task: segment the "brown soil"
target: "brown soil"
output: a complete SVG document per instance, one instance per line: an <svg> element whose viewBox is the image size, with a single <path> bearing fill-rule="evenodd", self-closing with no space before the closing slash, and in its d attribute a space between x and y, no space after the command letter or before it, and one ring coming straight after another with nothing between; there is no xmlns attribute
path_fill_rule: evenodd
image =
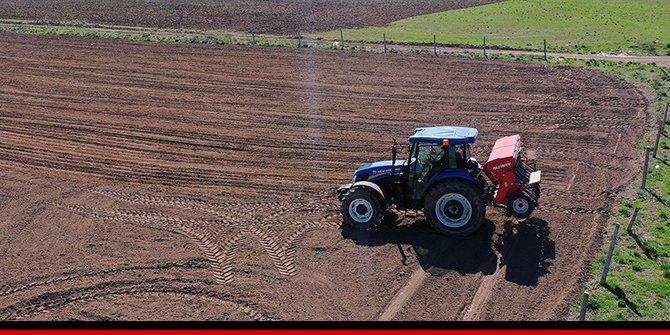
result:
<svg viewBox="0 0 670 335"><path fill-rule="evenodd" d="M426 1L410 0L330 0L326 1L302 0L273 0L269 1L249 0L162 0L148 2L141 0L99 0L95 1L83 0L3 0L0 4L0 18L11 18L57 20L81 20L89 22L167 28L185 28L218 29L261 33L292 34L333 30L333 29L383 25L403 18L446 10L476 6L501 1L499 0L432 0Z"/></svg>
<svg viewBox="0 0 670 335"><path fill-rule="evenodd" d="M598 246L602 226L618 190L640 170L636 148L645 122L646 97L627 83L597 71L520 62L492 61L459 58L348 53L309 49L198 46L4 34L0 34L0 139L0 319L61 319L372 320L385 314L401 320L512 319L566 319ZM495 138L520 132L528 149L536 152L543 175L543 206L531 221L521 224L507 222L501 210L489 207L485 226L471 237L441 237L432 232L422 218L400 220L389 215L381 229L364 233L341 228L333 189L349 180L354 169L365 162L389 158L390 138L405 138L416 126L462 125L480 128L475 154L484 160ZM411 277L417 278L402 292L412 292L409 299L393 299ZM428 276L413 276L419 266ZM389 305L394 301L405 301L400 308ZM399 247L409 258L404 266Z"/></svg>

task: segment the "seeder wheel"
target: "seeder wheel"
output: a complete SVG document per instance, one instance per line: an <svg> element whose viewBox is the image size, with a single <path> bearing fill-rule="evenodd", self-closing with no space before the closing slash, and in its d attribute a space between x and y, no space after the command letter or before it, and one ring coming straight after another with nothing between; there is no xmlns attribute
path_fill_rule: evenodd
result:
<svg viewBox="0 0 670 335"><path fill-rule="evenodd" d="M523 193L519 193L510 198L507 208L508 214L515 217L519 219L524 219L529 217L532 213L536 207L535 202L531 200L532 199Z"/></svg>

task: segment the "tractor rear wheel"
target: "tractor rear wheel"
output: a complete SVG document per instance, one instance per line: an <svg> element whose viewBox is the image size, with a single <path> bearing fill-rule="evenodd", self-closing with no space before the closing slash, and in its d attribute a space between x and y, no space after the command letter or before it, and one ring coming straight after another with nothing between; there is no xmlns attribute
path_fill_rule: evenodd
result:
<svg viewBox="0 0 670 335"><path fill-rule="evenodd" d="M354 187L344 194L340 210L345 222L350 226L357 229L361 229L365 230L370 229L380 224L383 218L384 206L383 200L375 191L362 187Z"/></svg>
<svg viewBox="0 0 670 335"><path fill-rule="evenodd" d="M486 207L480 190L474 185L465 181L451 180L439 184L431 188L426 197L424 203L424 212L427 220L433 229L442 234L464 236L472 234L480 227L484 220Z"/></svg>

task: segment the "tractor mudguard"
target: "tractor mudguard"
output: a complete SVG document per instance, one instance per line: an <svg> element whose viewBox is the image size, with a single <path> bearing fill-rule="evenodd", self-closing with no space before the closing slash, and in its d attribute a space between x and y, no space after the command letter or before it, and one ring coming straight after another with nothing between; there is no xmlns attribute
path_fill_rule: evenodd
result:
<svg viewBox="0 0 670 335"><path fill-rule="evenodd" d="M422 207L425 195L436 185L443 181L448 179L457 180L461 180L469 182L477 186L478 189L481 189L481 184L478 178L472 176L469 170L465 169L448 169L439 173L427 182L422 189L415 190L416 194L414 194L413 199L413 206Z"/></svg>
<svg viewBox="0 0 670 335"><path fill-rule="evenodd" d="M380 196L382 200L385 200L385 196L383 192L380 187L376 184L369 181L359 181L357 182L343 185L338 188L337 191L340 196L344 195L347 191L354 187L358 186L362 186L368 188L369 188L377 192Z"/></svg>
<svg viewBox="0 0 670 335"><path fill-rule="evenodd" d="M428 188L434 184L445 179L451 178L462 179L472 182L477 185L481 184L476 176L472 176L469 170L463 169L447 169L438 174L428 182Z"/></svg>
<svg viewBox="0 0 670 335"><path fill-rule="evenodd" d="M337 193L341 195L342 194L346 193L351 188L353 184L351 183L347 183L349 184L344 184L337 188Z"/></svg>

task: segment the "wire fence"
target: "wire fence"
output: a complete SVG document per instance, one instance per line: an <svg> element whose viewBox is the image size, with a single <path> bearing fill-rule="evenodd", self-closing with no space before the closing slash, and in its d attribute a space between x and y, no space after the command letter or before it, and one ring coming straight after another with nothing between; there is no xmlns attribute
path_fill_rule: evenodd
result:
<svg viewBox="0 0 670 335"><path fill-rule="evenodd" d="M608 287L607 279L610 269L610 265L619 237L619 233L620 223L616 223L612 236L605 261L604 268L599 283L601 286ZM626 228L626 233L634 239L639 248L646 252L645 242L642 239L641 234L635 233L635 225L641 208L635 207ZM659 151L663 147L659 145L663 137L666 137L664 126L666 122L668 113L670 109L670 103L667 103L664 114L660 120L655 140L653 159L661 159ZM651 147L645 147L645 158L642 173L642 181L640 185L640 190L647 190L647 176L650 172L649 167ZM582 297L582 301L578 318L579 321L585 321L587 315L588 303L590 295L589 291L584 290Z"/></svg>

